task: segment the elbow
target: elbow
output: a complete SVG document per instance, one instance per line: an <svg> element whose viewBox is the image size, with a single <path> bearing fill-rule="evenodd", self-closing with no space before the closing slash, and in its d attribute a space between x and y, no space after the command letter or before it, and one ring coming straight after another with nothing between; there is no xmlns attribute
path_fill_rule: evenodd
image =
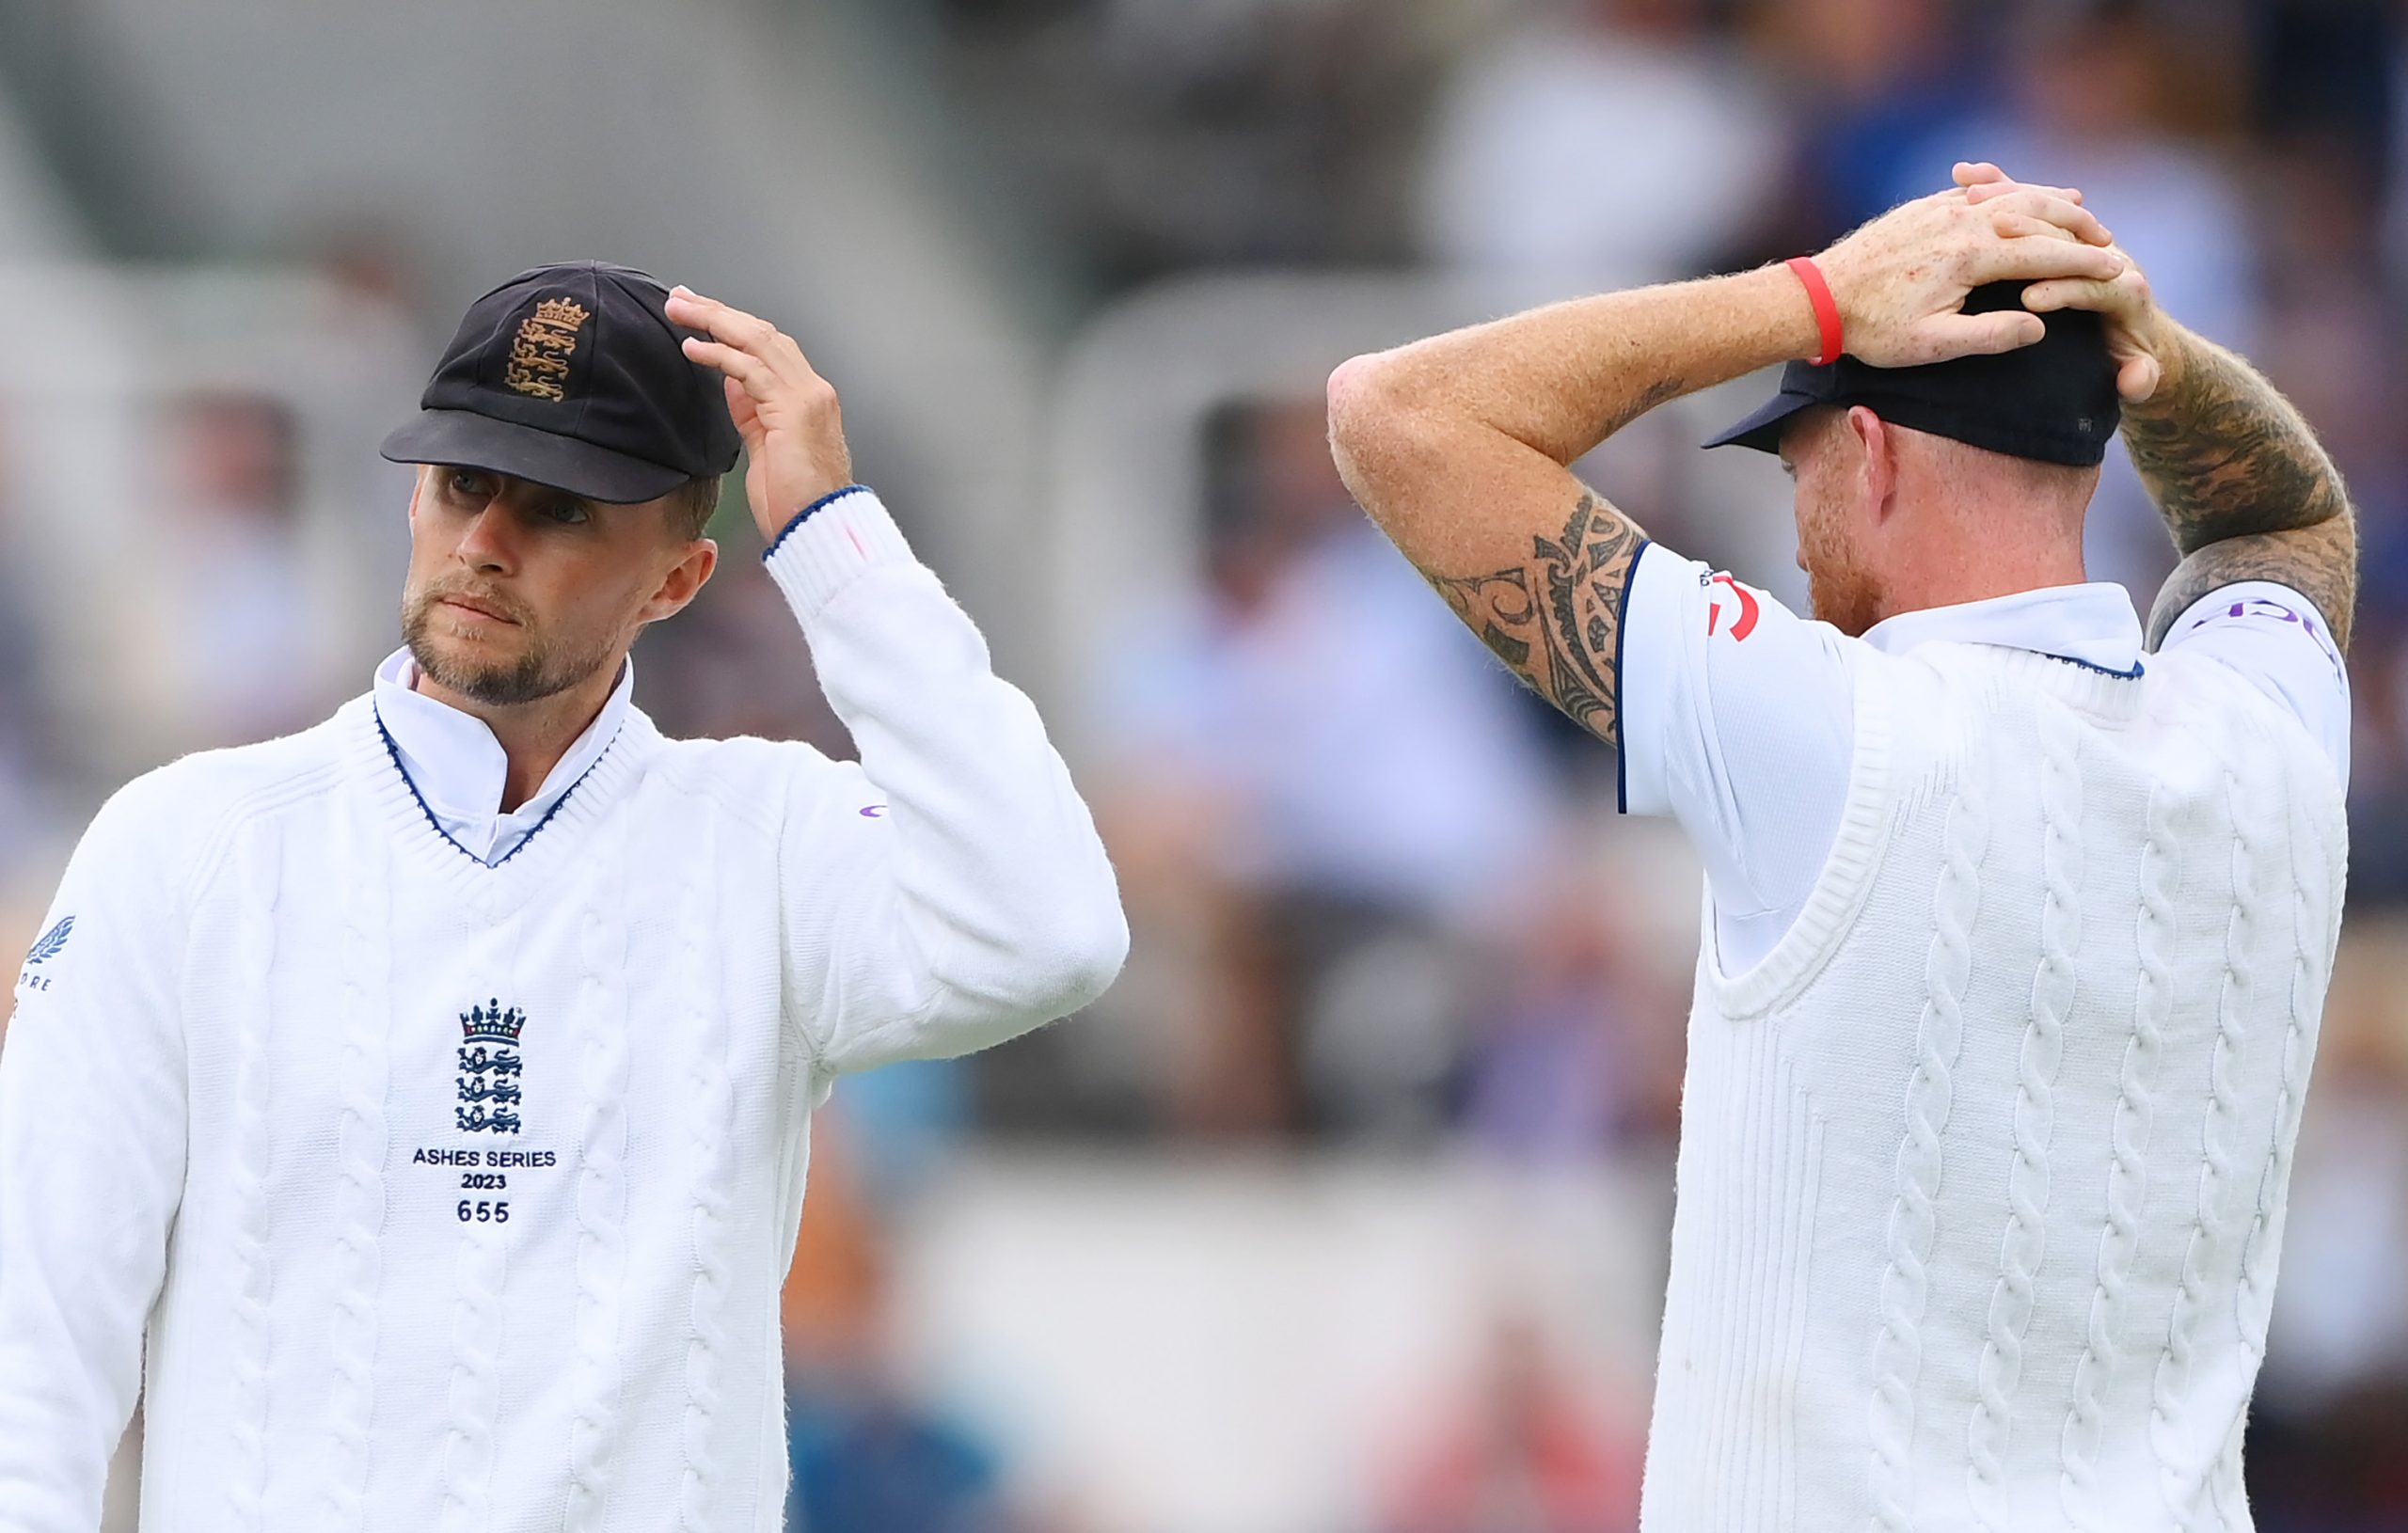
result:
<svg viewBox="0 0 2408 1533"><path fill-rule="evenodd" d="M1116 885L1108 877L1099 897L1088 900L1083 909L1069 912L1042 948L1045 995L1038 1008L1055 1018L1080 1010L1101 997L1117 978L1127 960L1131 944L1130 930Z"/></svg>
<svg viewBox="0 0 2408 1533"><path fill-rule="evenodd" d="M1412 416L1412 403L1400 378L1393 352L1353 356L1330 373L1326 387L1327 420L1332 455L1352 488L1388 450Z"/></svg>
<svg viewBox="0 0 2408 1533"><path fill-rule="evenodd" d="M1022 917L956 948L955 958L939 976L944 988L983 1015L1008 1022L1007 1032L1021 1031L1076 1012L1099 999L1118 977L1131 947L1130 931L1108 864L1091 888L1054 890L1047 898L1031 890Z"/></svg>

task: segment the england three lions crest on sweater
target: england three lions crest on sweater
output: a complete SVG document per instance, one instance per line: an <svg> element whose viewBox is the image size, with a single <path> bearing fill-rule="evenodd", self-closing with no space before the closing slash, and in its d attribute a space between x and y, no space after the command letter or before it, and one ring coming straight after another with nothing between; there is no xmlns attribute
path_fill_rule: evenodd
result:
<svg viewBox="0 0 2408 1533"><path fill-rule="evenodd" d="M455 843L416 792L366 695L293 737L188 758L130 783L96 816L50 914L61 936L0 1051L0 1525L38 1533L96 1526L107 1460L140 1390L147 1404L143 1498L190 1530L774 1527L784 1493L777 1294L800 1221L811 1114L838 1075L891 1060L962 1054L1077 1008L1110 982L1127 944L1113 874L1088 815L1028 699L992 674L983 640L866 492L852 492L790 531L768 561L862 760L838 763L800 743L667 739L635 708L541 826L492 863Z"/></svg>

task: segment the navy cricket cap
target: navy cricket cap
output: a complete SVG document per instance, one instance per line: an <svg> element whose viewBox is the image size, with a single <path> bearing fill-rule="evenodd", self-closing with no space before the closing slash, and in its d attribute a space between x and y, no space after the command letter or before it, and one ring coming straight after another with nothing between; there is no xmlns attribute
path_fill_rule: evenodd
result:
<svg viewBox="0 0 2408 1533"><path fill-rule="evenodd" d="M680 347L687 331L664 316L669 290L648 273L596 261L543 266L520 274L474 301L421 396L420 415L385 437L380 452L391 461L455 466L510 474L600 502L627 503L657 498L690 480L719 477L734 466L740 445L717 371L689 360Z"/></svg>
<svg viewBox="0 0 2408 1533"><path fill-rule="evenodd" d="M1877 368L1846 355L1827 367L1796 360L1786 365L1777 397L1703 446L1737 445L1776 452L1787 419L1811 405L1866 406L1883 420L2016 457L2076 466L2097 466L2120 420L2119 396L2099 315L2078 309L2044 314L2045 339L2014 351L1902 368ZM1969 314L2020 308L2022 282L2000 282L1972 290L1963 308Z"/></svg>

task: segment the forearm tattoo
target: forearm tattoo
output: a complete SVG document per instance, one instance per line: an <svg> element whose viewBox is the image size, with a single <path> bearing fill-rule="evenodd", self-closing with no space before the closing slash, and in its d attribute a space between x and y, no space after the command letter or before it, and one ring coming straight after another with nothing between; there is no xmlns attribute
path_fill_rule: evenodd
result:
<svg viewBox="0 0 2408 1533"><path fill-rule="evenodd" d="M2184 608L2216 587L2245 579L2269 579L2290 585L2318 603L2338 644L2346 646L2355 589L2355 537L2353 518L2343 480L2305 421L2270 382L2234 355L2203 340L2186 339L2180 366L2162 395L2126 412L2122 433L2131 455L2185 558L2157 601L2150 623L2153 646Z"/></svg>
<svg viewBox="0 0 2408 1533"><path fill-rule="evenodd" d="M2180 615L2202 597L2224 587L2247 580L2267 580L2289 586L2312 601L2323 617L2336 647L2346 654L2352 633L2356 578L2356 539L2353 518L2345 514L2314 527L2270 534L2242 535L2210 544L2184 559L2166 582L2150 611L2147 648L2158 650Z"/></svg>
<svg viewBox="0 0 2408 1533"><path fill-rule="evenodd" d="M1465 576L1427 569L1422 572L1461 619L1525 682L1566 715L1610 744L1618 741L1619 704L1615 678L1624 592L1644 536L1635 523L1593 495L1583 493L1558 540L1534 535L1529 561L1490 573Z"/></svg>

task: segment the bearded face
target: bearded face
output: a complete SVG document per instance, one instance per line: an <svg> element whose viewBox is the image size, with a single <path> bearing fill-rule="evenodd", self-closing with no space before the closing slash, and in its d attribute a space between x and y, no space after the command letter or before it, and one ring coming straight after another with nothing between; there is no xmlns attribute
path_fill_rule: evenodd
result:
<svg viewBox="0 0 2408 1533"><path fill-rule="evenodd" d="M646 618L646 606L691 543L666 536L665 504L604 507L526 482L466 467L424 468L412 516L412 559L401 612L404 640L427 681L464 703L501 708L531 703L577 688L623 656Z"/></svg>
<svg viewBox="0 0 2408 1533"><path fill-rule="evenodd" d="M597 636L583 644L561 641L519 604L464 574L411 586L405 593L402 637L421 672L442 687L483 704L504 706L535 702L579 685L613 657L608 636Z"/></svg>
<svg viewBox="0 0 2408 1533"><path fill-rule="evenodd" d="M1782 459L1794 480L1799 564L1808 577L1811 614L1851 637L1860 637L1879 620L1884 608L1886 587L1861 547L1862 520L1856 503L1861 451L1837 410L1810 412L1783 437Z"/></svg>

